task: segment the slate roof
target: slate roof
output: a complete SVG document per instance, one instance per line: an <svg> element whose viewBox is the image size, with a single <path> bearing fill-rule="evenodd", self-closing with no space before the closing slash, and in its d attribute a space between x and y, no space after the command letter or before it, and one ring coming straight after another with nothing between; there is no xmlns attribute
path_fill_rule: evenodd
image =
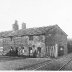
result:
<svg viewBox="0 0 72 72"><path fill-rule="evenodd" d="M43 27L33 28L22 29L15 31L10 31L2 32L0 33L0 37L4 37L15 36L23 36L32 35L36 35L45 34L45 33L50 31L56 28L57 26L58 28L58 25L54 25L52 26Z"/></svg>

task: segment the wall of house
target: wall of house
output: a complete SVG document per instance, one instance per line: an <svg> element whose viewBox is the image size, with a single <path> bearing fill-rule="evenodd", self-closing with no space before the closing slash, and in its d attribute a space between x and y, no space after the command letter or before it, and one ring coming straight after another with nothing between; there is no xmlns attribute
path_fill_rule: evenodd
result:
<svg viewBox="0 0 72 72"><path fill-rule="evenodd" d="M36 48L36 51L38 47L41 47L41 56L42 58L45 54L45 50L46 52L45 47L45 36L43 35L39 35L41 36L33 36L33 40L29 40L29 36L17 37L14 38L14 41L15 47L20 47L19 50L20 52L21 47L24 47L25 53L23 55L29 55L29 47L33 48L32 49L32 52L33 54ZM35 46L35 48L32 47ZM21 53L22 54L22 51ZM20 53L19 53L19 54L20 54Z"/></svg>
<svg viewBox="0 0 72 72"><path fill-rule="evenodd" d="M4 54L3 53L3 38L1 38L0 41L0 55Z"/></svg>
<svg viewBox="0 0 72 72"><path fill-rule="evenodd" d="M46 56L50 57L54 57L55 49L55 33L53 32L54 33L50 32L48 33L47 31L46 35L45 44L46 44L46 48L47 52L46 51Z"/></svg>
<svg viewBox="0 0 72 72"><path fill-rule="evenodd" d="M11 39L9 38L3 38L3 51L4 55L10 51L11 45Z"/></svg>
<svg viewBox="0 0 72 72"><path fill-rule="evenodd" d="M59 48L62 47L64 47L64 54L67 54L67 36L61 31L57 29L53 29L55 30L48 32L50 33L46 33L46 41L45 41L47 49L47 56L57 57L60 52L59 53ZM56 46L57 44L57 48Z"/></svg>
<svg viewBox="0 0 72 72"><path fill-rule="evenodd" d="M12 42L11 44L11 39L9 38L1 38L0 41L0 48L1 52L0 50L0 55L3 54L4 55L9 52L12 45L11 46Z"/></svg>
<svg viewBox="0 0 72 72"><path fill-rule="evenodd" d="M0 41L0 47L4 46L3 45L3 38L1 38Z"/></svg>
<svg viewBox="0 0 72 72"><path fill-rule="evenodd" d="M29 36L17 37L13 37L12 41L10 37L8 38L3 38L3 44L4 52L5 54L9 52L12 46L15 51L15 48L18 48L18 52L19 50L18 54L21 55L29 55L29 47L32 47L32 53L34 53L35 49L36 51L38 47L41 47L41 56L39 57L44 57L46 52L45 45L45 36L43 35L41 35L37 36L33 36L33 40L29 40ZM22 49L24 46L24 52L23 54L23 49ZM36 47L33 47L34 46Z"/></svg>
<svg viewBox="0 0 72 72"><path fill-rule="evenodd" d="M62 34L57 33L56 36L57 41L56 39L56 41L58 45L58 48L62 47L64 47L64 53L66 56L67 52L67 36ZM58 49L58 50L59 50L60 49Z"/></svg>
<svg viewBox="0 0 72 72"><path fill-rule="evenodd" d="M14 51L17 47L19 52L17 53L20 55L28 55L29 54L28 49L28 36L23 36L25 37L13 37L12 42L13 40L13 46L12 46L14 49ZM25 53L23 53L23 48L24 46Z"/></svg>
<svg viewBox="0 0 72 72"><path fill-rule="evenodd" d="M56 39L57 37L58 47L62 48L59 46L63 46L64 50L64 51L65 56L68 52L67 47L67 34L64 32L62 32L64 31L59 28L57 28L57 32ZM59 48L58 50L60 51Z"/></svg>
<svg viewBox="0 0 72 72"><path fill-rule="evenodd" d="M38 36L33 36L33 42L32 40L33 43L31 44L35 45L36 50L38 47L41 47L41 57L44 57L46 53L45 40L45 36L44 35L40 35Z"/></svg>

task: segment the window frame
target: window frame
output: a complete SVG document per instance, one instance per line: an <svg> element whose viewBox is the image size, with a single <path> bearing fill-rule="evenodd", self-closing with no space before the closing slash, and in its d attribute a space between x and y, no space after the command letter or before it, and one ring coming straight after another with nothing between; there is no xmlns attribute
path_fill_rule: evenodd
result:
<svg viewBox="0 0 72 72"><path fill-rule="evenodd" d="M33 40L33 35L29 35L29 40Z"/></svg>

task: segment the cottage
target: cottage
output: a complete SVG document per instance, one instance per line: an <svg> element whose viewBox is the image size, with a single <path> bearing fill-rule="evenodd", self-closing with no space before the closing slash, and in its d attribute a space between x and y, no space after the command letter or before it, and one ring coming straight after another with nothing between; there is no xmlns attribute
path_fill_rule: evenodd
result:
<svg viewBox="0 0 72 72"><path fill-rule="evenodd" d="M0 47L3 48L3 53L1 54L6 54L11 48L12 46L14 49L14 51L17 47L18 49L18 54L21 55L31 56L40 57L56 57L61 56L67 54L67 34L57 25L49 26L45 27L33 28L26 28L26 24L24 22L22 25L22 29L19 30L18 28L17 23L17 20L13 26L13 29L13 31L3 32L0 33ZM17 27L14 27L15 26L17 26Z"/></svg>

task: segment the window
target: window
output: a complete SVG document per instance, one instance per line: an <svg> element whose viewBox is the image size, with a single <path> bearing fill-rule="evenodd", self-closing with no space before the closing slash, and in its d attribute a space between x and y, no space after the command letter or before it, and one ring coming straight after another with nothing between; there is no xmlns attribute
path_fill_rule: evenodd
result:
<svg viewBox="0 0 72 72"><path fill-rule="evenodd" d="M12 38L14 37L10 36L11 42L12 40Z"/></svg>
<svg viewBox="0 0 72 72"><path fill-rule="evenodd" d="M31 34L29 37L29 40L33 40L33 36Z"/></svg>
<svg viewBox="0 0 72 72"><path fill-rule="evenodd" d="M38 52L41 53L41 47L38 47Z"/></svg>

